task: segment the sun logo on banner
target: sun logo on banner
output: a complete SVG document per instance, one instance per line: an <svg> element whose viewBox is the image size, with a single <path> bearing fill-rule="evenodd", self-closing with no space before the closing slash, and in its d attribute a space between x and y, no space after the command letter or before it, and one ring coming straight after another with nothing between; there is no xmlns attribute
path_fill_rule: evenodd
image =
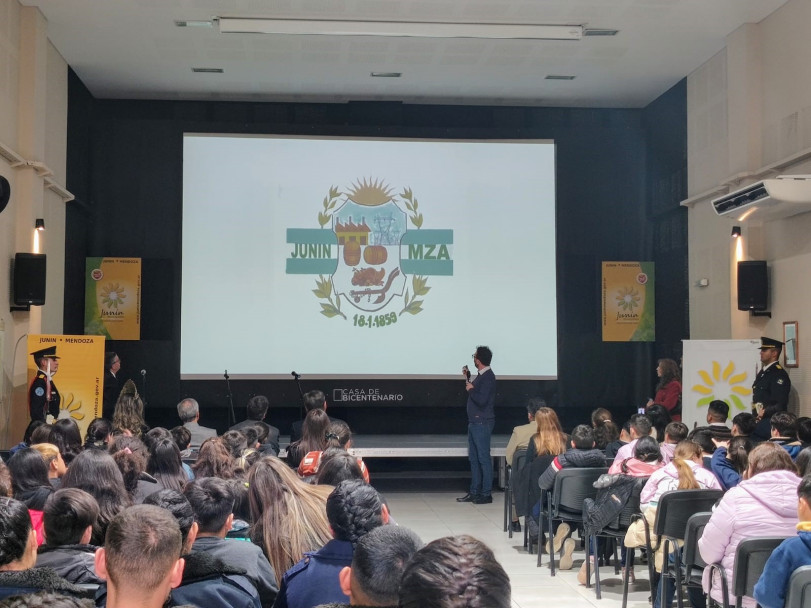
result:
<svg viewBox="0 0 811 608"><path fill-rule="evenodd" d="M82 407L82 403L80 400L76 400L73 393L69 393L63 400L58 417L59 419L68 418L72 418L75 420L82 420L85 418L85 414L80 411Z"/></svg>
<svg viewBox="0 0 811 608"><path fill-rule="evenodd" d="M406 187L399 193L380 179L364 178L357 181L343 193L333 185L324 197L317 217L320 229L287 229L287 242L293 244L286 268L286 274L316 274L314 294L320 302L320 314L328 318L351 320L356 327L384 327L395 323L402 314L417 315L423 311L424 298L432 288L428 286L428 276L453 276L452 250L453 230L423 229L424 217L412 188ZM346 302L357 311L350 318L341 304Z"/></svg>
<svg viewBox="0 0 811 608"><path fill-rule="evenodd" d="M626 286L619 290L617 292L616 298L618 307L626 311L632 311L634 308L639 306L640 298L639 293L635 288ZM646 277L645 282L648 281Z"/></svg>
<svg viewBox="0 0 811 608"><path fill-rule="evenodd" d="M699 370L697 373L702 382L691 387L693 392L703 395L697 402L698 407L707 406L712 400L720 400L741 410L748 410L741 397L750 397L751 402L752 389L745 384L748 376L747 372L735 373L735 364L732 360L722 371L720 362L713 361L711 371Z"/></svg>
<svg viewBox="0 0 811 608"><path fill-rule="evenodd" d="M103 287L100 295L103 304L109 309L118 309L118 307L123 305L127 295L125 289L117 283L109 283Z"/></svg>

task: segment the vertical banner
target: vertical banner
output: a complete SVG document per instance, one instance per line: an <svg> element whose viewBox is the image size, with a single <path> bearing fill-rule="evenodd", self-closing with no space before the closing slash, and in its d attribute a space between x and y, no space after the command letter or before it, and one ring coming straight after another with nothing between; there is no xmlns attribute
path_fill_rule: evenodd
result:
<svg viewBox="0 0 811 608"><path fill-rule="evenodd" d="M102 335L109 339L118 340L140 340L141 258L114 258L88 257L86 261L85 314L85 335Z"/></svg>
<svg viewBox="0 0 811 608"><path fill-rule="evenodd" d="M654 291L655 279L653 262L602 262L602 335L605 342L625 342L630 341L651 342L655 340L655 302Z"/></svg>
<svg viewBox="0 0 811 608"><path fill-rule="evenodd" d="M60 398L58 418L72 418L78 424L83 436L90 422L95 418L101 416L103 389L105 338L97 336L42 335L29 335L27 342L27 366L29 387L37 372L36 364L30 353L56 346L56 355L59 359L59 367L52 380L58 391Z"/></svg>
<svg viewBox="0 0 811 608"><path fill-rule="evenodd" d="M747 339L745 340L683 340L682 406L682 420L691 429L696 422L700 425L706 424L707 407L712 400L720 400L726 402L730 408L729 419L739 413L752 411L752 385L755 379L760 359L759 353L760 339Z"/></svg>

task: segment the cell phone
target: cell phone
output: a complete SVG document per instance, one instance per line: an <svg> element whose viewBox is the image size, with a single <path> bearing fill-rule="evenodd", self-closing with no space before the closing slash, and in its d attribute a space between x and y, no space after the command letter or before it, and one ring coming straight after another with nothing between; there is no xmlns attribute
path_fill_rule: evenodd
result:
<svg viewBox="0 0 811 608"><path fill-rule="evenodd" d="M645 414L646 412L646 408L644 407L639 407L637 411L638 414Z"/></svg>

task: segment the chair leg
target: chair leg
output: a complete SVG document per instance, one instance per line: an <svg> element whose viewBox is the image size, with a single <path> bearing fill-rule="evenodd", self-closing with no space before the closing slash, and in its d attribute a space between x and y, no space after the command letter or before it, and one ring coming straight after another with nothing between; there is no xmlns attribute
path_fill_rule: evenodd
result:
<svg viewBox="0 0 811 608"><path fill-rule="evenodd" d="M598 538L596 534L591 536L592 550L594 558L594 561L592 562L592 557L587 553L586 557L587 563L587 568L586 572L587 576L587 586L589 586L590 580L590 574L589 570L591 565L593 563L595 572L595 589L596 599L601 599L601 585L599 567L597 560L598 542Z"/></svg>
<svg viewBox="0 0 811 608"><path fill-rule="evenodd" d="M673 551L674 555L674 563L675 585L678 608L684 608L684 600L682 586L682 584L680 554L680 549L675 542Z"/></svg>
<svg viewBox="0 0 811 608"><path fill-rule="evenodd" d="M512 506L512 489L510 481L508 481L504 497L505 507L504 520L505 530L508 531L508 538L513 539L512 514L513 509Z"/></svg>
<svg viewBox="0 0 811 608"><path fill-rule="evenodd" d="M549 552L550 574L553 578L556 574L556 569L555 560L556 554L554 547L553 519L552 514L551 503L547 502L548 514L548 519L547 536L548 536L551 549ZM540 544L539 546L539 556L540 554Z"/></svg>
<svg viewBox="0 0 811 608"><path fill-rule="evenodd" d="M629 580L630 577L626 573L623 584L623 591L622 608L627 608ZM634 553L634 548L628 548L626 556L626 567L633 567Z"/></svg>
<svg viewBox="0 0 811 608"><path fill-rule="evenodd" d="M621 554L621 549L619 539L615 538L612 538L613 548L613 552L614 570L616 575L620 574L621 568L621 560L618 554ZM627 560L626 563L627 566Z"/></svg>

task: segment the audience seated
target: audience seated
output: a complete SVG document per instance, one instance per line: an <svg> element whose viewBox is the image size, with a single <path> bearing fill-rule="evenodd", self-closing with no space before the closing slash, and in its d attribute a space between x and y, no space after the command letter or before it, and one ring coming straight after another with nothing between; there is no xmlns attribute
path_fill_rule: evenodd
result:
<svg viewBox="0 0 811 608"><path fill-rule="evenodd" d="M716 445L713 437L713 433L706 427L698 427L689 433L687 439L693 441L701 446L702 450L703 465L707 470L711 470L711 459L716 449Z"/></svg>
<svg viewBox="0 0 811 608"><path fill-rule="evenodd" d="M121 473L126 490L133 504L141 504L146 496L162 488L157 480L146 472L147 461L149 455L146 447L139 437L127 435L118 435L110 446L110 453ZM143 438L147 438L149 434L145 434Z"/></svg>
<svg viewBox="0 0 811 608"><path fill-rule="evenodd" d="M626 443L625 441L620 441L621 430L613 420L606 420L594 428L595 447L603 451L606 457L612 459L616 456L616 451Z"/></svg>
<svg viewBox="0 0 811 608"><path fill-rule="evenodd" d="M719 561L724 567L728 581L732 581L732 572L737 546L743 538L761 536L794 536L798 521L796 495L800 481L790 457L782 447L772 443L764 443L754 448L750 454L747 477L736 486L728 490L716 507L698 543L701 556L708 565ZM722 601L720 577L716 574L711 581L708 567L704 572L703 587L717 603ZM756 601L749 597L743 597L744 608L754 608Z"/></svg>
<svg viewBox="0 0 811 608"><path fill-rule="evenodd" d="M661 445L665 439L665 428L672 422L670 414L664 406L660 404L654 403L646 408L645 413L651 421L652 428L655 433L655 437Z"/></svg>
<svg viewBox="0 0 811 608"><path fill-rule="evenodd" d="M355 546L351 566L342 568L339 575L341 589L350 599L349 604L334 603L322 605L322 608L347 608L364 606L373 607L396 607L398 603L398 594L401 576L406 565L423 544L415 533L405 528L392 525L384 525L373 529L359 539Z"/></svg>
<svg viewBox="0 0 811 608"><path fill-rule="evenodd" d="M8 468L5 463L0 460L0 497L12 497L13 491L11 476Z"/></svg>
<svg viewBox="0 0 811 608"><path fill-rule="evenodd" d="M671 422L665 427L664 434L664 440L660 445L660 449L668 455L663 461L668 462L672 459L674 454L676 445L687 438L689 432L687 426L683 423L679 421L677 422Z"/></svg>
<svg viewBox="0 0 811 608"><path fill-rule="evenodd" d="M24 503L30 510L42 512L47 499L54 490L48 478L49 469L39 451L32 448L24 448L19 450L9 459L8 466L12 479L13 497Z"/></svg>
<svg viewBox="0 0 811 608"><path fill-rule="evenodd" d="M113 439L113 428L112 424L109 420L102 418L95 418L88 426L85 436L84 449L98 449L107 450L109 445Z"/></svg>
<svg viewBox="0 0 811 608"><path fill-rule="evenodd" d="M173 489L181 492L189 479L183 468L179 449L172 439L162 438L154 442L149 449L149 455L145 471L157 481L158 489Z"/></svg>
<svg viewBox="0 0 811 608"><path fill-rule="evenodd" d="M246 576L257 589L263 606L272 606L278 592L277 576L260 548L248 542L225 538L231 529L234 517L233 510L235 501L231 484L225 480L214 478L199 478L187 485L184 494L191 506L194 513L194 519L198 526L197 537L191 548L192 553L205 552L219 559L226 564L244 570Z"/></svg>
<svg viewBox="0 0 811 608"><path fill-rule="evenodd" d="M304 394L303 398L305 411L305 415L311 411L318 409L326 412L328 405L324 393L319 390L313 390ZM290 438L291 444L296 442L302 438L302 434L303 420L298 420L291 423ZM328 418L330 422L341 421L330 416Z"/></svg>
<svg viewBox="0 0 811 608"><path fill-rule="evenodd" d="M127 380L124 385L118 398L115 405L112 422L113 426L113 433L116 435L128 435L138 437L143 436L149 429L145 422L144 413L144 402L138 394L137 388L132 380Z"/></svg>
<svg viewBox="0 0 811 608"><path fill-rule="evenodd" d="M78 455L63 478L62 488L76 488L86 491L95 498L99 506L99 515L93 527L90 543L99 546L103 544L107 528L113 517L132 504L131 500L124 485L124 481L121 473L112 456L100 450L87 450Z"/></svg>
<svg viewBox="0 0 811 608"><path fill-rule="evenodd" d="M191 468L195 478L210 477L217 477L221 479L233 479L236 473L234 460L221 438L214 437L205 440L200 447L198 456Z"/></svg>
<svg viewBox="0 0 811 608"><path fill-rule="evenodd" d="M404 608L509 608L511 604L511 588L509 578L489 548L480 541L468 535L453 536L435 540L416 552L405 568L399 591L399 607Z"/></svg>
<svg viewBox="0 0 811 608"><path fill-rule="evenodd" d="M801 442L796 438L797 430L797 417L789 412L779 411L772 415L770 420L771 428L771 437L769 441L782 446L794 460L802 448Z"/></svg>
<svg viewBox="0 0 811 608"><path fill-rule="evenodd" d="M50 496L46 502L44 510L44 521L45 543L39 548L35 567L40 568L45 567L53 569L59 576L74 584L98 584L103 581L96 574L94 567L94 556L98 546L90 544L93 526L99 516L99 507L96 499L85 491L75 488L65 488L57 491Z"/></svg>
<svg viewBox="0 0 811 608"><path fill-rule="evenodd" d="M192 398L186 398L177 404L177 412L182 424L191 433L190 448L193 450L199 449L203 442L208 438L217 437L217 433L216 429L206 427L199 424L200 415L198 402Z"/></svg>
<svg viewBox="0 0 811 608"><path fill-rule="evenodd" d="M791 537L782 543L770 556L764 568L763 572L754 589L754 598L762 608L783 608L791 575L799 567L811 564L811 477L803 477L797 489L798 497L797 514L798 512L797 537Z"/></svg>
<svg viewBox="0 0 811 608"><path fill-rule="evenodd" d="M326 505L328 521L334 537L317 551L305 553L304 557L284 574L275 608L311 608L323 603L346 601L350 599L342 590L338 576L343 568L351 565L355 545L368 531L388 523L388 511L375 489L361 481L351 480L340 483L328 497Z"/></svg>
<svg viewBox="0 0 811 608"><path fill-rule="evenodd" d="M226 563L221 559L206 551L191 551L199 530L191 505L184 495L175 490L163 489L147 497L144 504L154 505L167 510L176 520L180 529L182 544L182 556L185 562L181 583L172 592L172 601L177 604L189 604L197 606L224 606L246 608L258 608L262 606L258 591L254 585L245 575L245 569Z"/></svg>
<svg viewBox="0 0 811 608"><path fill-rule="evenodd" d="M811 473L811 446L800 451L795 460L795 465L797 468L798 474L802 477Z"/></svg>
<svg viewBox="0 0 811 608"><path fill-rule="evenodd" d="M320 485L327 485L336 486L342 481L351 479L355 479L365 481L363 473L359 465L359 459L339 448L329 448L323 452L318 472L315 478L315 482Z"/></svg>
<svg viewBox="0 0 811 608"><path fill-rule="evenodd" d="M52 426L48 443L56 445L66 465L69 467L73 460L81 451L83 447L82 442L81 433L77 424L72 418L62 418L55 421Z"/></svg>
<svg viewBox="0 0 811 608"><path fill-rule="evenodd" d="M0 605L4 608L94 608L95 604L92 600L79 598L46 591L36 591L38 592L14 596L8 598L2 601Z"/></svg>
<svg viewBox="0 0 811 608"><path fill-rule="evenodd" d="M41 420L31 420L25 430L22 441L16 445L10 448L9 453L12 456L20 449L31 446L31 438L32 434L38 427L42 426L46 423Z"/></svg>
<svg viewBox="0 0 811 608"><path fill-rule="evenodd" d="M46 591L82 597L89 595L85 591L62 578L49 568L34 568L37 556L37 541L27 507L21 502L13 498L1 497L0 502L0 599L41 591Z"/></svg>
<svg viewBox="0 0 811 608"><path fill-rule="evenodd" d="M191 433L187 428L181 425L171 429L170 432L181 453L181 458L189 458L191 455L190 443L191 439ZM193 480L193 477L189 478Z"/></svg>
<svg viewBox="0 0 811 608"><path fill-rule="evenodd" d="M797 417L797 438L801 444L801 449L811 446L811 417Z"/></svg>
<svg viewBox="0 0 811 608"><path fill-rule="evenodd" d="M352 444L352 435L349 426L343 421L331 422L325 435L326 443L324 450L312 451L305 454L298 466L297 473L304 479L314 481L317 474L325 452L331 448L337 448L346 451L350 449ZM356 460L363 476L364 482L369 483L369 474L365 464L359 456Z"/></svg>
<svg viewBox="0 0 811 608"><path fill-rule="evenodd" d="M744 473L748 467L748 455L754 446L747 435L734 436L728 441L713 440L717 447L711 458L711 470L719 481L723 490L725 491L737 485L741 480Z"/></svg>
<svg viewBox="0 0 811 608"><path fill-rule="evenodd" d="M631 417L629 427L630 437L630 441L618 449L614 458L614 465L634 456L636 442L642 437L646 437L651 435L653 428L650 418L644 414L636 414ZM661 449L662 455L662 460L665 464L670 461L671 454L669 450L665 448Z"/></svg>
<svg viewBox="0 0 811 608"><path fill-rule="evenodd" d="M294 442L291 442L287 449L287 453L286 460L291 467L297 468L305 455L311 452L325 450L327 441L326 436L330 424L330 420L325 411L320 409L314 409L308 412L301 427L301 438Z"/></svg>
<svg viewBox="0 0 811 608"><path fill-rule="evenodd" d="M742 412L733 417L732 422L732 436L742 436L751 437L752 434L757 424L757 420L755 416L748 412Z"/></svg>
<svg viewBox="0 0 811 608"><path fill-rule="evenodd" d="M541 397L530 397L526 404L528 423L514 427L506 448L505 457L507 465L514 466L514 461L515 453L520 450L525 450L530 440L537 430L537 425L535 422L535 415L540 407L546 407L546 403ZM512 506L511 523L513 531L521 531L521 528L517 513L514 505ZM519 471L514 469L513 474L517 480ZM610 412L608 415L610 420Z"/></svg>
<svg viewBox="0 0 811 608"><path fill-rule="evenodd" d="M326 486L311 485L304 482L282 461L272 456L266 456L257 462L250 471L248 479L250 508L253 524L251 535L252 541L261 547L276 573L284 573L302 558L306 552L318 550L332 538L326 514L326 500L333 488ZM279 530L285 530L285 534L278 534Z"/></svg>
<svg viewBox="0 0 811 608"><path fill-rule="evenodd" d="M278 428L269 424L265 420L269 407L269 402L266 396L261 395L257 395L249 398L246 409L246 420L232 426L230 430L235 430L240 431L249 426L261 426L266 432L265 439L262 443L268 445L276 456L279 452L279 440L280 432Z"/></svg>
<svg viewBox="0 0 811 608"><path fill-rule="evenodd" d="M106 581L106 608L122 608L136 605L142 608L163 608L171 590L181 583L185 560L181 559L182 539L177 521L169 512L156 506L142 504L125 509L114 517L108 525L103 548L97 550L95 564L97 574Z"/></svg>
<svg viewBox="0 0 811 608"><path fill-rule="evenodd" d="M221 439L224 445L229 452L232 458L236 459L241 457L243 451L248 447L247 438L243 432L235 430L229 430L222 435Z"/></svg>

